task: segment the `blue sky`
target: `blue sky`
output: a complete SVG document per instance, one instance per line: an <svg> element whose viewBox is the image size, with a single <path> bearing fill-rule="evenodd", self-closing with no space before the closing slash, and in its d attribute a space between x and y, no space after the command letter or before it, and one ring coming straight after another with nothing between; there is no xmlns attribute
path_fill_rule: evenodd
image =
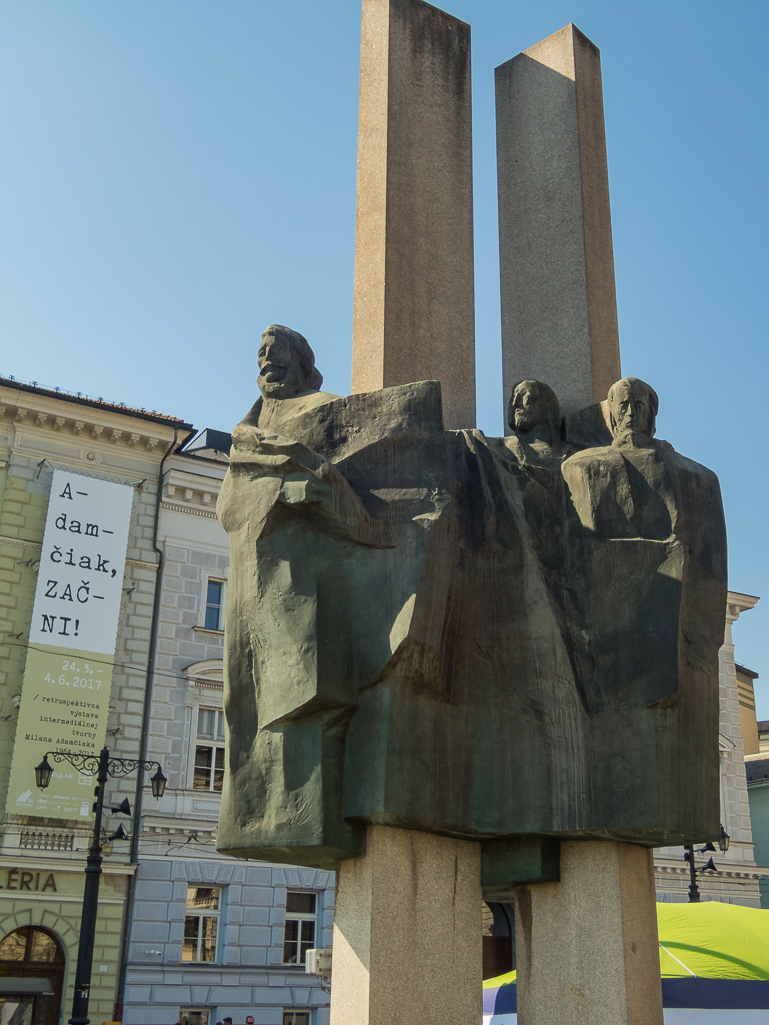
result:
<svg viewBox="0 0 769 1025"><path fill-rule="evenodd" d="M329 391L348 392L350 382L360 8L357 0L4 0L0 8L0 337L0 373L182 416L201 426L229 430L254 401L257 336L270 321L290 324L310 338ZM722 480L730 541L730 588L765 597L734 629L738 660L759 672L759 715L769 719L769 561L764 533L769 493L764 416L767 375L767 39L769 6L764 0L644 0L453 0L445 8L473 25L476 316L479 425L490 434L502 431L493 87L493 67L572 21L601 48L623 372L647 379L661 395L658 435L717 472Z"/></svg>

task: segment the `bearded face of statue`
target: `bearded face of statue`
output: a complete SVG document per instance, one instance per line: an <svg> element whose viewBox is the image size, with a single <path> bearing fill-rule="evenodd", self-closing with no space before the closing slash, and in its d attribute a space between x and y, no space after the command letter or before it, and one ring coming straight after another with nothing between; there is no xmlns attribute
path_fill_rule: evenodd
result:
<svg viewBox="0 0 769 1025"><path fill-rule="evenodd" d="M258 384L264 398L288 398L307 390L309 386L303 366L298 354L289 337L281 332L263 334L258 356L259 373Z"/></svg>
<svg viewBox="0 0 769 1025"><path fill-rule="evenodd" d="M516 384L510 401L508 415L509 425L516 433L524 436L543 424L552 422L555 427L559 419L558 399L550 389L536 380L526 380Z"/></svg>
<svg viewBox="0 0 769 1025"><path fill-rule="evenodd" d="M533 386L533 382L524 382L515 389L511 405L513 422L512 426L517 433L526 434L545 420L546 412L539 390Z"/></svg>

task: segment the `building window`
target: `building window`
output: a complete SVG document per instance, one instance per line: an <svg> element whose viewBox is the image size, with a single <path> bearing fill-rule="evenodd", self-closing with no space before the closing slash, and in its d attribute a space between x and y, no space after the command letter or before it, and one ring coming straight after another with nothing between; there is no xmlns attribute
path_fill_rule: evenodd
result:
<svg viewBox="0 0 769 1025"><path fill-rule="evenodd" d="M304 1011L284 1010L283 1015L283 1025L310 1025L310 1012Z"/></svg>
<svg viewBox="0 0 769 1025"><path fill-rule="evenodd" d="M182 960L196 962L214 962L216 958L216 946L220 905L220 888L189 886L187 892L186 911Z"/></svg>
<svg viewBox="0 0 769 1025"><path fill-rule="evenodd" d="M284 964L304 965L306 952L315 947L316 915L317 894L309 892L288 891L286 902L286 917L284 943ZM297 1025L301 1025L302 1020L298 1019Z"/></svg>
<svg viewBox="0 0 769 1025"><path fill-rule="evenodd" d="M180 1008L178 1022L182 1025L208 1025L211 1018L211 1013L209 1008L185 1008Z"/></svg>
<svg viewBox="0 0 769 1025"><path fill-rule="evenodd" d="M223 784L225 759L223 710L201 707L198 712L198 725L194 764L193 789L221 792Z"/></svg>
<svg viewBox="0 0 769 1025"><path fill-rule="evenodd" d="M214 630L223 630L223 609L224 582L219 580L209 579L207 583L207 589L204 628Z"/></svg>
<svg viewBox="0 0 769 1025"><path fill-rule="evenodd" d="M65 962L64 954L58 941L45 929L25 926L14 931L5 936L0 943L0 957L1 961L20 962Z"/></svg>

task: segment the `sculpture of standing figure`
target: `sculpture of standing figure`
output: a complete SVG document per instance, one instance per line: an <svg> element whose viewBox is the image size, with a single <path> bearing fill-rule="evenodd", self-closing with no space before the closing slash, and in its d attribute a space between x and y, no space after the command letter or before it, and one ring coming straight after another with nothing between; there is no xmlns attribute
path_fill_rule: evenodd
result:
<svg viewBox="0 0 769 1025"><path fill-rule="evenodd" d="M643 693L646 704L675 701L683 677L707 671L708 689L717 688L717 652L722 642L726 571L726 540L718 479L710 470L676 453L670 444L654 439L659 399L651 386L635 378L625 378L612 386L608 398L613 443L608 447L590 448L571 456L562 466L575 516L569 537L571 577L580 581L583 598L583 631L590 634L590 655L593 665L588 704L592 709L603 706L611 690L622 691L631 677L635 695Z"/></svg>
<svg viewBox="0 0 769 1025"><path fill-rule="evenodd" d="M523 490L527 522L532 534L533 543L543 564L548 571L559 571L563 564L563 550L564 486L560 465L572 449L561 440L561 418L558 398L548 385L534 380L523 380L514 385L508 406L508 424L514 433L504 439L504 444L515 458Z"/></svg>
<svg viewBox="0 0 769 1025"><path fill-rule="evenodd" d="M361 852L362 828L343 816L341 795L346 737L362 683L375 677L408 638L426 543L446 489L439 385L432 383L388 389L370 396L337 397L318 390L322 380L306 339L289 329L274 324L265 330L259 356L261 396L233 432L230 465L217 504L217 515L230 536L232 559L227 595L225 642L225 711L228 728L228 762L219 835L220 848L235 853L333 867L338 858Z"/></svg>

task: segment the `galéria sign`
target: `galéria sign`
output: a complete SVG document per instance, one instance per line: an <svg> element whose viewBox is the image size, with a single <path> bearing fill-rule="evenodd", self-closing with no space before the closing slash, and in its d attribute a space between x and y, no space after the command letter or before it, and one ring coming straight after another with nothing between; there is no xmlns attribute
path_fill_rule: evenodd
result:
<svg viewBox="0 0 769 1025"><path fill-rule="evenodd" d="M67 767L56 768L49 788L35 797L33 791L33 769L46 750L54 749L96 753L104 742L133 495L132 487L56 469L53 477L37 582L11 774L8 808L9 813L75 818L90 814L92 778Z"/></svg>

